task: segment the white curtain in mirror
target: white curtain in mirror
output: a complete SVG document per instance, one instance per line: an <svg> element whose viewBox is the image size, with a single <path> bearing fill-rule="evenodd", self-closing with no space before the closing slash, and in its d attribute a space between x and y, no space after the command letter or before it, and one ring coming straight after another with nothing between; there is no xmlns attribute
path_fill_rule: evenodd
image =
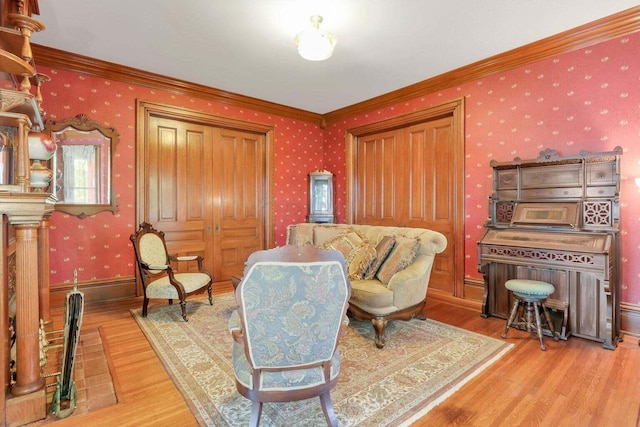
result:
<svg viewBox="0 0 640 427"><path fill-rule="evenodd" d="M98 186L99 180L97 163L98 155L98 146L94 145L66 145L61 147L64 165L63 184L63 191L64 201L76 203L89 204L99 203L99 195Z"/></svg>

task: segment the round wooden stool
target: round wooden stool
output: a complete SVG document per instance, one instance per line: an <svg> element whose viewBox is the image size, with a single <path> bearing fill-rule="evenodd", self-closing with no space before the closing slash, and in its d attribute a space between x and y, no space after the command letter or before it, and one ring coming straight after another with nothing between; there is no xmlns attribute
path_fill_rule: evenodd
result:
<svg viewBox="0 0 640 427"><path fill-rule="evenodd" d="M512 279L505 282L505 287L512 292L515 300L508 320L502 338L506 338L509 327L523 326L525 330L538 335L540 342L541 350L546 350L543 340L543 335L540 314L540 308L544 314L546 322L556 342L559 338L554 329L553 323L545 305L546 300L555 290L554 285L542 281L522 279ZM523 321L515 321L521 303L523 304L525 312ZM535 317L535 324L533 320Z"/></svg>

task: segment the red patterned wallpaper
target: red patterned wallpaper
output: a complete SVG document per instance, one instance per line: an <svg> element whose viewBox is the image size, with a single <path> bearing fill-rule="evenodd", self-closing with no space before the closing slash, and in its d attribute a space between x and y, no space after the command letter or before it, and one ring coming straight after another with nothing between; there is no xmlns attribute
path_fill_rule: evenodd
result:
<svg viewBox="0 0 640 427"><path fill-rule="evenodd" d="M309 123L202 100L80 74L41 66L38 71L52 76L52 81L42 88L47 119L59 120L84 113L94 120L116 128L120 135L120 142L114 152L114 184L119 210L116 214L104 212L82 219L55 211L51 219L50 244L50 280L52 285L73 281L73 270L77 268L79 281L133 276L134 272L134 254L128 237L136 230L135 207L135 131L137 99L161 103L273 126L275 142L275 232L277 244L283 244L286 237L286 226L291 223L303 222L307 214L307 173L323 167L323 131L315 124Z"/></svg>
<svg viewBox="0 0 640 427"><path fill-rule="evenodd" d="M640 235L637 231L640 227L640 188L636 187L633 179L640 176L640 32L586 48L437 92L331 124L326 131L325 160L329 168L339 172L337 206L345 206L344 175L344 136L347 129L414 111L461 97L465 99L465 276L478 279L482 277L477 271L477 244L488 214L488 198L492 190L491 160L509 161L516 157L531 159L547 148L556 150L561 155L572 155L584 150L591 152L608 151L619 145L623 148L621 168L622 301L640 305ZM338 221L344 221L344 212L339 212Z"/></svg>
<svg viewBox="0 0 640 427"><path fill-rule="evenodd" d="M562 155L576 154L580 151L608 151L619 145L623 147L621 196L623 283L623 301L640 305L640 265L636 252L640 246L640 234L634 231L640 221L639 189L632 180L640 175L640 119L640 34L636 33L462 85L330 124L325 131L313 124L155 90L40 66L40 71L52 76L52 82L46 84L44 96L49 118L60 119L82 113L117 129L122 137L115 154L115 189L121 210L115 215L105 212L82 220L56 212L51 219L51 284L70 282L74 268L78 269L79 280L102 279L134 275L133 252L127 237L135 230L135 104L137 98L275 126L276 155L275 210L276 244L284 244L287 224L304 221L307 212L307 173L318 168L325 168L335 173L337 221L344 222L345 190L345 133L347 129L424 108L456 98L465 97L465 276L478 279L476 245L487 217L487 201L492 186L490 160L507 161L515 157L534 158L544 149L555 149Z"/></svg>

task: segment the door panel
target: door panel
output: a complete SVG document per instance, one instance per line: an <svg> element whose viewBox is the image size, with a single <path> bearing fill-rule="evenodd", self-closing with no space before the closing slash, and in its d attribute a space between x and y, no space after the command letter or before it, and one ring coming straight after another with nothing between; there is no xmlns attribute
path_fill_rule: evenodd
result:
<svg viewBox="0 0 640 427"><path fill-rule="evenodd" d="M147 221L165 233L168 249L177 255L197 254L204 256L204 266L212 274L214 282L228 281L231 275L242 275L245 262L251 252L274 245L271 185L273 177L266 165L273 163L273 127L145 101L138 101L136 161L137 190L136 217L138 222ZM190 263L188 270L196 269L196 263Z"/></svg>
<svg viewBox="0 0 640 427"><path fill-rule="evenodd" d="M264 248L263 222L265 160L264 145L264 136L248 132L224 129L215 129L214 160L215 169L214 178L214 201L215 210L214 257L217 261L213 273L215 277L227 279L232 275L241 276L244 268L244 263L251 253Z"/></svg>
<svg viewBox="0 0 640 427"><path fill-rule="evenodd" d="M435 258L430 281L430 288L442 290L455 295L455 282L454 277L455 267L454 212L454 183L455 177L454 146L452 138L452 133L453 122L451 117L437 119L408 128L407 132L411 134L410 141L416 141L411 144L416 146L411 154L411 158L420 160L413 163L410 184L413 189L412 193L425 195L424 199L412 198L410 203L415 201L418 205L411 212L419 212L419 207L424 206L424 215L419 223L417 216L412 217L409 222L410 226L432 229L441 233L447 238L447 248Z"/></svg>
<svg viewBox="0 0 640 427"><path fill-rule="evenodd" d="M398 211L399 206L394 202L396 191L402 191L400 175L405 169L401 159L395 157L396 146L401 139L401 133L397 131L392 131L361 138L358 142L358 151L356 168L358 187L358 196L356 200L356 223L389 226L396 226L404 213Z"/></svg>
<svg viewBox="0 0 640 427"><path fill-rule="evenodd" d="M212 241L206 232L207 224L211 224L211 216L202 202L211 194L211 169L205 166L211 162L211 153L207 148L212 138L212 130L205 126L173 120L152 117L149 122L149 129L146 151L147 169L145 219L155 227L164 232L168 251L176 255L202 255L205 260L205 267L209 270L213 268ZM192 270L198 268L196 263L181 264L182 270Z"/></svg>
<svg viewBox="0 0 640 427"><path fill-rule="evenodd" d="M393 131L385 131L357 138L356 144L354 202L356 207L355 222L361 224L413 227L431 229L442 233L447 239L448 245L444 252L436 256L430 281L430 288L441 290L456 295L456 272L454 235L455 223L456 178L455 145L453 139L454 119L450 116L431 119Z"/></svg>

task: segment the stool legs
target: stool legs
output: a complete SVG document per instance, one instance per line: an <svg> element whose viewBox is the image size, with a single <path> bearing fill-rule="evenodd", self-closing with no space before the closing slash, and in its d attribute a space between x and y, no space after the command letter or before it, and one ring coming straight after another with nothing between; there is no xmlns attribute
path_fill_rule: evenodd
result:
<svg viewBox="0 0 640 427"><path fill-rule="evenodd" d="M514 323L521 303L525 304L524 322L516 322L514 324L521 324L523 323L527 331L532 333L536 333L540 342L540 347L542 351L546 350L543 340L542 324L539 309L541 307L550 331L555 341L559 338L555 332L554 326L544 302L539 300L532 301L522 300L519 298L515 297L513 306L502 337L503 339L507 337L507 333L509 329ZM533 320L535 317L535 325Z"/></svg>
<svg viewBox="0 0 640 427"><path fill-rule="evenodd" d="M543 336L541 322L540 314L537 308L537 303L527 303L530 305L534 312L536 321L537 333L539 338L541 350L545 352L546 348L543 341Z"/></svg>
<svg viewBox="0 0 640 427"><path fill-rule="evenodd" d="M514 321L518 310L520 300L516 298L514 298L514 302L513 307L511 311L510 316L508 320L503 334L502 335L502 339L506 338L509 327L510 328Z"/></svg>
<svg viewBox="0 0 640 427"><path fill-rule="evenodd" d="M558 341L560 337L558 333L556 333L554 326L549 313L546 306L543 302L539 303L541 304L546 321L548 325L549 329L552 334L554 341Z"/></svg>

